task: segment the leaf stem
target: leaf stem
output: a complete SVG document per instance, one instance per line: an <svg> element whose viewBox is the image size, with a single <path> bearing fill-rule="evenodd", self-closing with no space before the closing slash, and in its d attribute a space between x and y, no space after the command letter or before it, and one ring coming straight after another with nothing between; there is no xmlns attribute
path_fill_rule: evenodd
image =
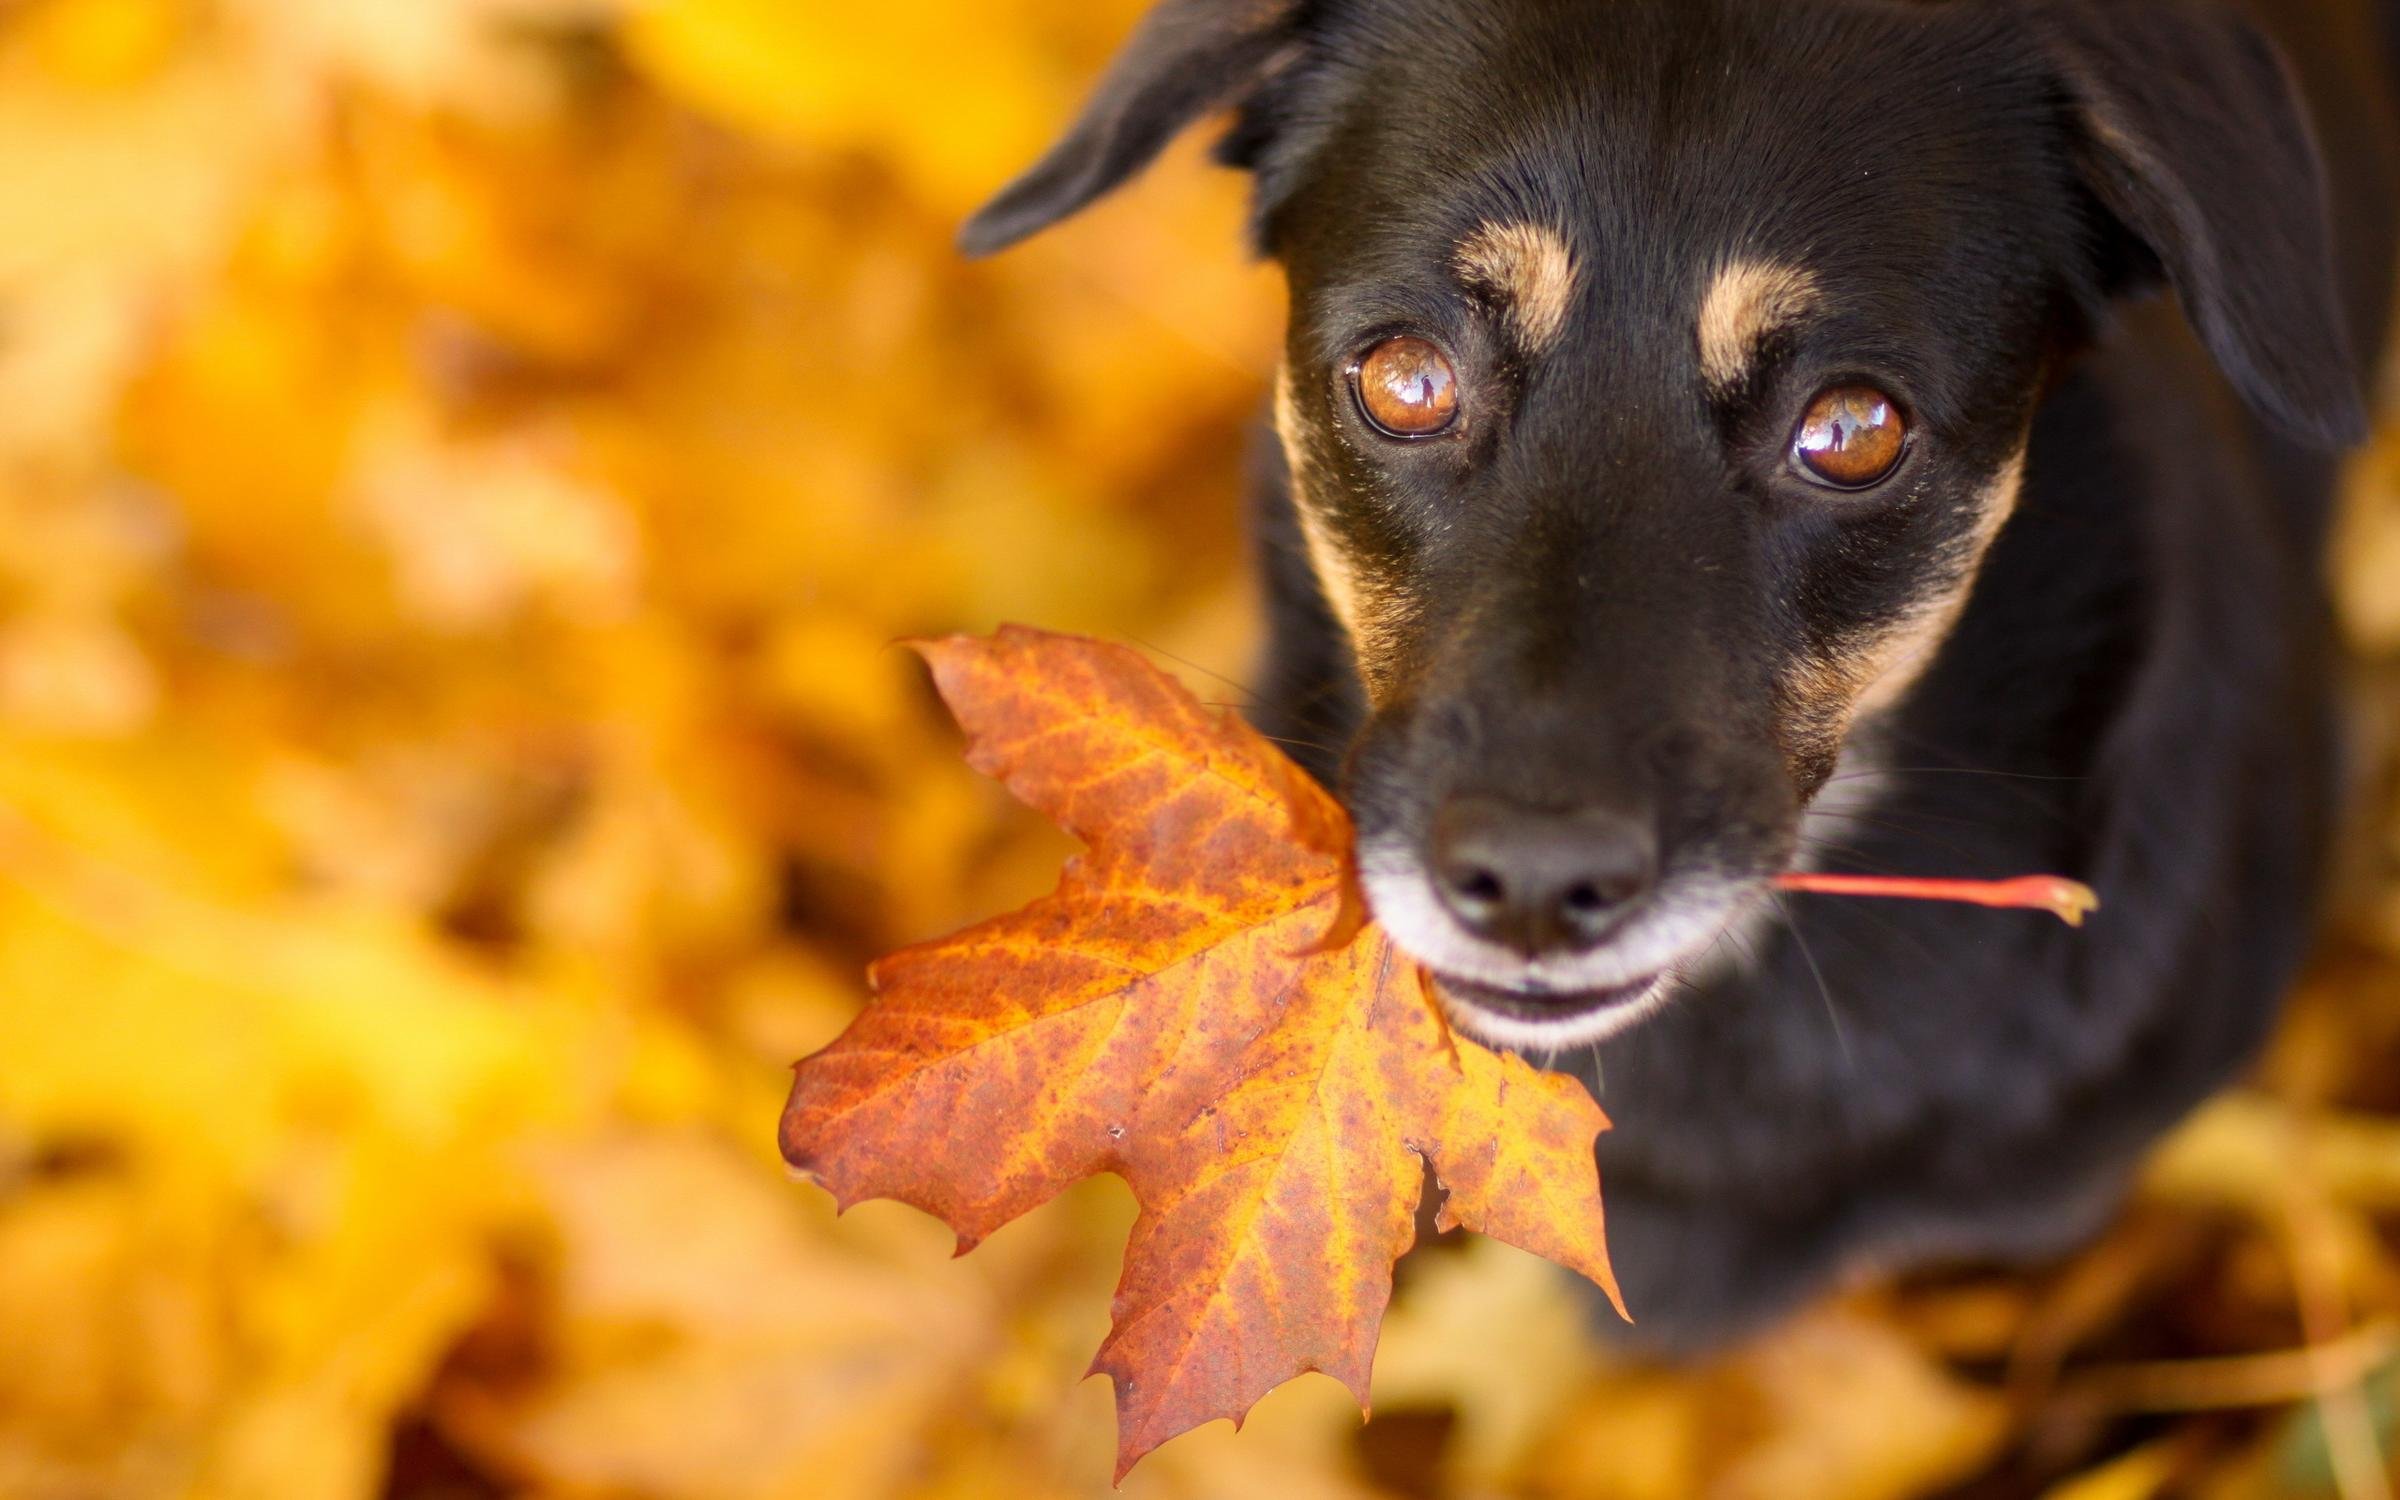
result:
<svg viewBox="0 0 2400 1500"><path fill-rule="evenodd" d="M2097 894L2086 884L2054 876L2034 876L1998 881L1905 878L1792 872L1775 879L1778 889L1798 893L1954 902L1995 908L2047 910L2071 927L2078 927L2101 906Z"/></svg>

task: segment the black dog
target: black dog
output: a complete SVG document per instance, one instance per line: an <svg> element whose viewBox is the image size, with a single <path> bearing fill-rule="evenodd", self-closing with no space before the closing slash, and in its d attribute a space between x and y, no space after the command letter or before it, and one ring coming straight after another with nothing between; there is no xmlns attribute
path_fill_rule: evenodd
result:
<svg viewBox="0 0 2400 1500"><path fill-rule="evenodd" d="M1065 141L968 227L967 249L992 252L1110 190L1209 107L1239 108L1223 157L1255 173L1257 241L1289 274L1294 312L1276 411L1285 460L1261 510L1274 622L1267 727L1354 748L1319 767L1353 806L1368 897L1393 936L1433 971L1464 1028L1591 1077L1620 1125L1602 1150L1616 1253L1643 1338L1682 1348L1734 1334L1851 1268L2052 1252L2097 1225L2145 1144L2252 1056L2305 945L2337 805L2335 666L2318 570L2335 450L2362 434L2363 353L2380 339L2393 260L2386 13L2333 0L2241 13L2181 0L1170 0L1152 14ZM1875 873L2080 875L2108 904L2083 934L2037 916L1768 895L1768 879L1793 865Z"/></svg>

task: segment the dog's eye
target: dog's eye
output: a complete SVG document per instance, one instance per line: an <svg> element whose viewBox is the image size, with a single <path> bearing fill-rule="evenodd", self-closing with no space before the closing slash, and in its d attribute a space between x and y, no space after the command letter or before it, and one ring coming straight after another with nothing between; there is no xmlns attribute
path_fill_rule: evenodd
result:
<svg viewBox="0 0 2400 1500"><path fill-rule="evenodd" d="M1448 429L1456 419L1458 400L1455 370L1447 356L1434 344L1421 338L1402 336L1385 340L1367 351L1349 370L1358 405L1370 423L1387 436L1403 439L1429 438Z"/></svg>
<svg viewBox="0 0 2400 1500"><path fill-rule="evenodd" d="M1792 439L1792 455L1804 476L1821 485L1848 490L1867 488L1887 477L1899 463L1906 442L1906 424L1886 394L1867 386L1838 386L1820 393L1811 403Z"/></svg>

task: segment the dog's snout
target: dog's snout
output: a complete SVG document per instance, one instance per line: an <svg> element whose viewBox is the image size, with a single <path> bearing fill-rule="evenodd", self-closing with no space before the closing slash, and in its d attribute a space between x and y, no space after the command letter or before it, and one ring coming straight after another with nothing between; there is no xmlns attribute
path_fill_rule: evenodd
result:
<svg viewBox="0 0 2400 1500"><path fill-rule="evenodd" d="M1436 815L1429 852L1432 877L1445 907L1474 934L1530 957L1590 949L1606 935L1620 913L1648 892L1656 875L1657 841L1645 823L1598 807L1551 812L1486 796L1452 798Z"/></svg>

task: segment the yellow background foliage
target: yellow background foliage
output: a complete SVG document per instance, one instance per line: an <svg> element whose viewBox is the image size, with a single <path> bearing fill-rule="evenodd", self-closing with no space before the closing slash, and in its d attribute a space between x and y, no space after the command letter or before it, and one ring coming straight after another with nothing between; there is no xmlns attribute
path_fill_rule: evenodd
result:
<svg viewBox="0 0 2400 1500"><path fill-rule="evenodd" d="M863 960L1042 889L1061 844L968 773L899 638L1021 621L1136 639L1230 698L1253 645L1237 496L1278 332L1279 285L1240 256L1241 185L1186 147L1120 200L994 264L961 264L948 241L963 214L1039 149L1139 10L1117 0L0 0L0 1500L441 1500L496 1495L823 1500L1101 1495L1112 1449L1106 1389L1077 1379L1099 1336L1130 1205L1111 1184L1081 1190L954 1263L936 1226L882 1205L837 1220L772 1157L787 1064L832 1037L858 1003ZM1133 1496L1908 1497L1993 1473L2075 1498L2373 1492L2390 1433L2400 1213L2400 825L2363 817L2348 909L2270 1067L2172 1142L2123 1228L2065 1268L1859 1292L1711 1369L1673 1374L1614 1366L1580 1332L1585 1306L1540 1265L1489 1245L1443 1246L1406 1266L1367 1429L1326 1381L1289 1387L1237 1437L1220 1427L1171 1444L1132 1478ZM2363 460L2340 569L2378 727L2400 646L2400 449Z"/></svg>

